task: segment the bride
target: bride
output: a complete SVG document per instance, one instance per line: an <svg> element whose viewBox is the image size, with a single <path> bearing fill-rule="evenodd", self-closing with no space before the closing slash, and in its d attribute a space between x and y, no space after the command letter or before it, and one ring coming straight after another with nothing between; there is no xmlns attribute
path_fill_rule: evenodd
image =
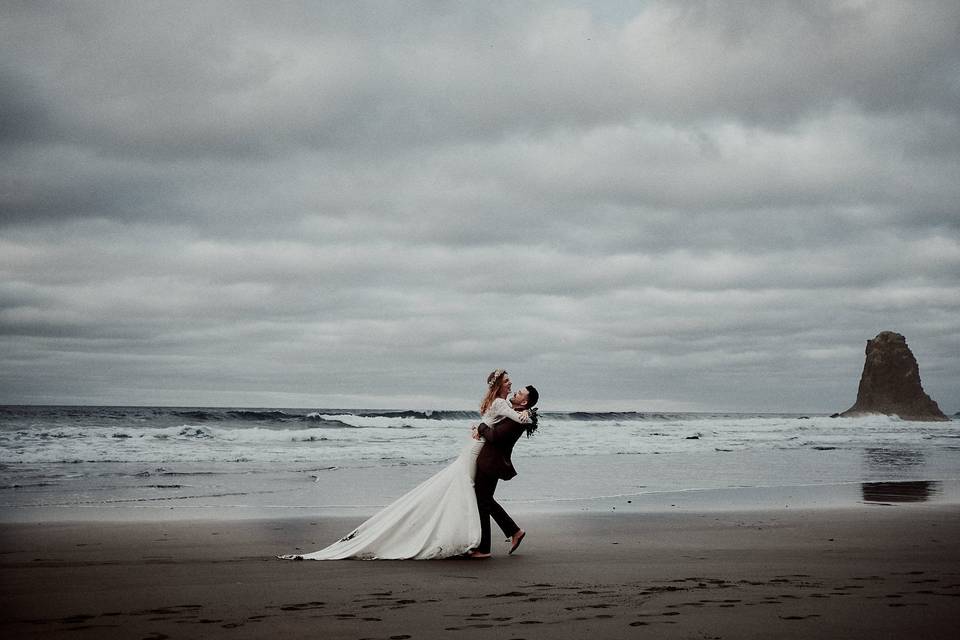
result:
<svg viewBox="0 0 960 640"><path fill-rule="evenodd" d="M481 527L474 486L477 456L484 445L473 426L473 436L454 462L401 497L370 518L346 536L323 549L311 553L278 556L283 559L299 560L374 559L437 559L466 554L478 546L481 536ZM481 421L491 427L504 417L526 425L528 435L536 429L536 410L526 411L527 394L525 389L517 392L509 403L506 399L511 390L511 381L506 371L498 368L487 377L488 390L480 405Z"/></svg>

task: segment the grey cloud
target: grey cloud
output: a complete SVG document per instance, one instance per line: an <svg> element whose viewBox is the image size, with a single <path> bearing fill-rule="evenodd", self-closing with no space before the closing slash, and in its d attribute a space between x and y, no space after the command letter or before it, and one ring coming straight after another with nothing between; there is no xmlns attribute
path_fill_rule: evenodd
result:
<svg viewBox="0 0 960 640"><path fill-rule="evenodd" d="M703 2L680 5L657 5L635 22L630 33L639 48L659 54L645 58L666 70L655 84L655 95L673 98L681 111L698 110L736 115L747 121L784 122L849 100L865 111L885 112L928 108L957 114L957 86L949 69L957 63L956 28L960 22L960 10L952 3L929 4L924 6L890 3L774 2L756 6L725 7L716 3Z"/></svg>
<svg viewBox="0 0 960 640"><path fill-rule="evenodd" d="M33 142L44 139L51 135L50 113L41 91L34 87L24 75L6 64L0 62L0 149L6 149L22 143Z"/></svg>
<svg viewBox="0 0 960 640"><path fill-rule="evenodd" d="M72 6L11 19L7 34L18 33L11 57L26 63L57 109L62 135L123 155L170 156L276 154L291 147L362 148L368 154L446 140L490 139L519 132L597 126L646 117L675 122L733 117L745 122L790 123L850 101L869 113L923 109L957 116L956 34L960 13L952 2L915 7L894 4L866 5L773 3L738 9L710 3L678 5L652 3L626 24L597 23L587 10L528 8L523 12L402 4L355 5L350 11L330 5L272 6L267 17L256 5L137 4Z"/></svg>
<svg viewBox="0 0 960 640"><path fill-rule="evenodd" d="M0 401L402 405L471 406L485 370L505 365L520 379L534 379L558 408L838 410L852 402L865 340L885 328L907 334L932 395L946 405L957 396L958 310L960 154L955 3L767 3L747 9L720 3L458 5L407 3L184 3L6 4L0 25L0 355Z"/></svg>

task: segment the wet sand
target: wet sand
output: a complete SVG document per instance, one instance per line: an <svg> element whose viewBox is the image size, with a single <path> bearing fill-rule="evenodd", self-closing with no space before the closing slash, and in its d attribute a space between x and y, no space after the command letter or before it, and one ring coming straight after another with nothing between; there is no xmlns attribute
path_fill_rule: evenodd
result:
<svg viewBox="0 0 960 640"><path fill-rule="evenodd" d="M318 549L357 525L363 518L320 519L0 524L0 634L7 638L246 638L281 637L401 639L406 638L730 638L955 638L960 629L960 505L915 504L871 504L815 510L772 509L731 512L694 512L526 514L517 519L530 533L515 556L506 556L506 544L497 541L491 560L295 562L276 560L274 554Z"/></svg>

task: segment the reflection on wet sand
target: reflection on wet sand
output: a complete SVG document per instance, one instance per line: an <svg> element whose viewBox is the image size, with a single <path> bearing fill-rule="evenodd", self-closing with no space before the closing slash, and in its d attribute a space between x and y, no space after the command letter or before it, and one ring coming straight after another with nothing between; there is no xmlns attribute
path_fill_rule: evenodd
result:
<svg viewBox="0 0 960 640"><path fill-rule="evenodd" d="M862 483L862 490L863 500L869 502L924 502L929 500L940 492L940 483L935 481L904 481L902 482L876 482Z"/></svg>
<svg viewBox="0 0 960 640"><path fill-rule="evenodd" d="M872 470L887 470L891 468L896 468L913 467L921 465L925 462L925 457L923 453L918 451L901 449L879 448L870 448L865 450L866 465Z"/></svg>

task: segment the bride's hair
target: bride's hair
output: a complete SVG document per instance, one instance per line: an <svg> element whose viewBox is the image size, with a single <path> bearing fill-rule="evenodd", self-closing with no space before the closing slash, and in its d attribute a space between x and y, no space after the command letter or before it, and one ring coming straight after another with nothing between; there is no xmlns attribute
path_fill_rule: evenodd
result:
<svg viewBox="0 0 960 640"><path fill-rule="evenodd" d="M480 411L481 415L487 411L502 389L503 383L507 373L504 369L497 369L490 373L487 378L488 390L480 405Z"/></svg>

